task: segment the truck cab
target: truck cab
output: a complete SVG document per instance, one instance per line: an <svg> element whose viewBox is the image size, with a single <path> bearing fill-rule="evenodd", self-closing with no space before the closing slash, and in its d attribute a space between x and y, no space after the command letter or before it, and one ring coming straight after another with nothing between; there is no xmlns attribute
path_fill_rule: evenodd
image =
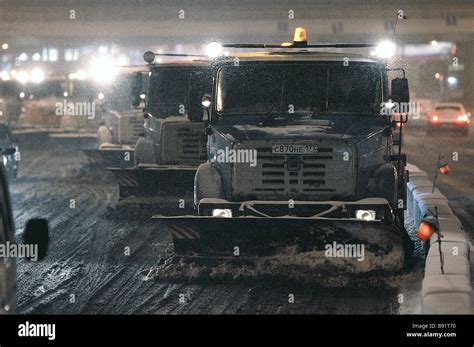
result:
<svg viewBox="0 0 474 347"><path fill-rule="evenodd" d="M99 147L104 148L113 148L121 145L134 146L140 136L143 136L143 111L134 106L139 100L141 90L146 84L147 75L145 72L145 67L129 67L120 69L118 75L111 86L103 90L103 109L104 111L102 120L103 124L99 127L98 134L98 139Z"/></svg>
<svg viewBox="0 0 474 347"><path fill-rule="evenodd" d="M17 122L20 115L24 96L25 96L23 87L18 81L12 80L5 81L0 81L0 119L5 123L14 125Z"/></svg>
<svg viewBox="0 0 474 347"><path fill-rule="evenodd" d="M199 170L195 190L195 203L199 208L202 198L217 198L239 202L248 200L285 201L290 199L304 201L354 201L371 197L384 197L395 209L400 198L404 200L403 192L398 191L398 180L396 167L393 163L394 148L392 138L392 123L390 117L381 114L381 108L389 99L386 66L375 59L361 56L335 53L276 52L239 57L239 67L235 67L233 61L222 61L217 69L215 90L213 96L209 130L208 162ZM212 170L220 179L219 190L213 197L206 193L206 175L199 175L200 170ZM248 158L250 153L255 152L255 163L218 159L225 151ZM213 213L207 209L200 208L200 214ZM349 58L349 67L342 63Z"/></svg>
<svg viewBox="0 0 474 347"><path fill-rule="evenodd" d="M162 204L168 206L176 206L179 201L187 201L186 206L192 207L192 197L194 176L198 165L206 161L206 150L207 136L205 132L205 111L201 104L201 96L212 92L212 74L209 62L202 59L183 60L163 63L155 63L149 62L149 78L146 86L139 95L144 99L143 111L144 123L143 128L144 136L138 139L135 146L133 167L110 169L116 177L119 185L119 205L147 205ZM150 54L155 57L153 52L146 52L145 56Z"/></svg>
<svg viewBox="0 0 474 347"><path fill-rule="evenodd" d="M51 77L39 83L30 83L25 85L24 100L21 114L16 128L25 130L27 129L50 130L58 131L60 127L62 115L56 114L56 105L64 99L64 94L66 91L64 87L64 78L60 77Z"/></svg>
<svg viewBox="0 0 474 347"><path fill-rule="evenodd" d="M136 157L136 164L180 165L197 166L206 159L206 136L204 132L203 110L200 103L200 94L211 93L212 78L208 64L204 61L193 60L184 62L150 65L150 77L146 99L144 131L145 135L137 144ZM192 118L195 122L191 123L188 118Z"/></svg>
<svg viewBox="0 0 474 347"><path fill-rule="evenodd" d="M94 137L97 129L103 117L102 96L101 88L91 81L86 79L82 80L69 78L63 80L61 84L63 92L55 105L55 113L61 115L60 124L60 131L67 133L76 133Z"/></svg>

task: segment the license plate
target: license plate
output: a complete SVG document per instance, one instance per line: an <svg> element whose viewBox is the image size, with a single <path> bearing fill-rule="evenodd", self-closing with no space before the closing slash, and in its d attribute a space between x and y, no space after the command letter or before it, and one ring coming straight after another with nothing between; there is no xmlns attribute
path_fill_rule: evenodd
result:
<svg viewBox="0 0 474 347"><path fill-rule="evenodd" d="M316 145L311 145L305 144L307 145L293 144L283 144L279 145L273 145L272 148L272 153L275 154L296 154L294 155L302 154L300 155L307 154L317 154L318 152L318 146Z"/></svg>

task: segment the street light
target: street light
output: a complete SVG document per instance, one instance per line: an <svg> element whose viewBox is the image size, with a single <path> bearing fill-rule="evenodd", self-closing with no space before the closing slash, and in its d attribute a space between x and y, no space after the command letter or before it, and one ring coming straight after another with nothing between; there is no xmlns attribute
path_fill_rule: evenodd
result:
<svg viewBox="0 0 474 347"><path fill-rule="evenodd" d="M381 41L376 47L375 50L375 54L379 57L383 59L387 59L392 57L395 55L396 51L397 48L395 43L391 41L387 40L383 40L385 41Z"/></svg>

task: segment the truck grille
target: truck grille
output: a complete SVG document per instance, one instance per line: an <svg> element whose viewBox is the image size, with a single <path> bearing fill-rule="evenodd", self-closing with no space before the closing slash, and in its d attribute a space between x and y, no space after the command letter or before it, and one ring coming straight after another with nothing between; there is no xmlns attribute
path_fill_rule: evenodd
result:
<svg viewBox="0 0 474 347"><path fill-rule="evenodd" d="M234 165L234 196L244 198L277 199L283 200L294 199L316 200L331 197L349 196L355 193L355 181L352 156L352 149L345 143L337 144L318 144L318 154L310 155L276 154L272 153L271 145L261 146L256 146L257 152L257 164L254 168L247 164L240 163ZM245 148L252 148L247 143Z"/></svg>
<svg viewBox="0 0 474 347"><path fill-rule="evenodd" d="M206 160L207 156L207 136L204 132L204 123L178 122L176 123L169 123L164 125L162 132L163 139L162 156L166 164L198 165Z"/></svg>
<svg viewBox="0 0 474 347"><path fill-rule="evenodd" d="M118 143L123 144L135 144L140 136L143 136L144 130L143 123L143 115L137 112L136 111L134 115L131 111L130 114L125 114L119 118Z"/></svg>

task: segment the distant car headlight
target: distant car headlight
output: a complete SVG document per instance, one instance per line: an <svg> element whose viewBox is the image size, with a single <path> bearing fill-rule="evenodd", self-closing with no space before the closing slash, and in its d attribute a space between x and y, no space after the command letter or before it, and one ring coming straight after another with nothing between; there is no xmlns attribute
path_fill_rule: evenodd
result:
<svg viewBox="0 0 474 347"><path fill-rule="evenodd" d="M42 69L38 68L34 68L31 72L30 79L33 83L38 83L36 84L42 83L45 77L45 73Z"/></svg>
<svg viewBox="0 0 474 347"><path fill-rule="evenodd" d="M376 211L374 210L356 210L356 219L360 220L369 221L374 221L376 218Z"/></svg>
<svg viewBox="0 0 474 347"><path fill-rule="evenodd" d="M230 209L213 209L212 212L212 216L217 217L231 218L232 216L232 210Z"/></svg>
<svg viewBox="0 0 474 347"><path fill-rule="evenodd" d="M464 115L458 115L457 120L460 122L468 122L469 118L467 114L462 114Z"/></svg>

